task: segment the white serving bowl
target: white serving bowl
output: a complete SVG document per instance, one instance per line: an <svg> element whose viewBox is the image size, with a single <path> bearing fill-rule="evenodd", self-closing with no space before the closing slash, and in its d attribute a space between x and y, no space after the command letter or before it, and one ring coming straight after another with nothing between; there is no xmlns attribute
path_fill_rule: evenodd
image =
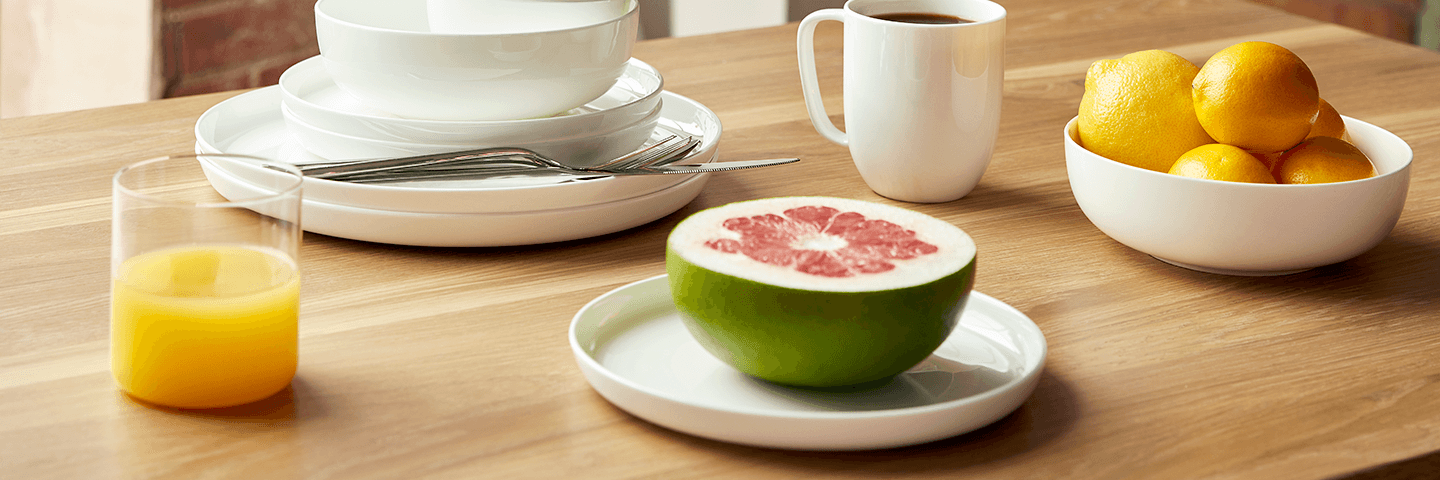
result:
<svg viewBox="0 0 1440 480"><path fill-rule="evenodd" d="M604 94L623 72L634 43L638 26L637 5L634 0L613 0L612 17L596 21L592 8L574 9L574 14L542 16L539 12L531 18L551 19L525 28L545 29L518 33L448 33L435 31L430 22L429 4L426 0L320 0L315 4L316 28L322 59L338 86L372 107L404 117L437 120L508 120L551 116L582 105ZM525 8L526 2L512 2L515 8Z"/></svg>
<svg viewBox="0 0 1440 480"><path fill-rule="evenodd" d="M319 56L299 62L285 71L279 79L283 103L301 120L316 127L342 134L363 138L400 142L463 145L498 138L521 143L577 139L609 133L642 120L659 105L664 78L654 67L635 59L629 60L622 75L603 95L585 105L556 116L521 120L483 121L446 121L405 119L372 108L338 88Z"/></svg>
<svg viewBox="0 0 1440 480"><path fill-rule="evenodd" d="M1066 164L1072 191L1082 211L1098 229L1119 242L1168 263L1200 271L1233 275L1283 275L1348 260L1368 251L1382 241L1396 225L1407 195L1413 151L1402 139L1375 125L1347 117L1343 118L1353 143L1372 160L1378 173L1375 177L1347 182L1310 185L1249 184L1188 178L1129 166L1094 154L1077 144L1076 120L1069 121L1065 130Z"/></svg>
<svg viewBox="0 0 1440 480"><path fill-rule="evenodd" d="M597 165L629 153L644 143L654 131L664 106L658 105L644 117L630 124L616 126L612 131L596 132L585 136L550 138L528 136L521 140L500 136L477 139L461 144L435 144L391 141L351 136L320 128L302 120L290 109L282 104L281 112L289 131L305 149L322 158L336 161L381 158L394 158L490 147L516 147L529 149L568 165L577 166Z"/></svg>

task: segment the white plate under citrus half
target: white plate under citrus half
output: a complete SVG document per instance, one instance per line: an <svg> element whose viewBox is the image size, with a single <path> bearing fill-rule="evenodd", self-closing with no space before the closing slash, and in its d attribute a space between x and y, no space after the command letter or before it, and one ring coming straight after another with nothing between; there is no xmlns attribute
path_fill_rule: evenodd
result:
<svg viewBox="0 0 1440 480"><path fill-rule="evenodd" d="M780 386L746 376L711 356L690 336L672 303L666 274L620 287L591 301L575 315L569 333L572 350L587 381L608 401L640 418L677 431L725 442L772 448L807 450L859 450L889 448L923 443L963 434L999 420L1020 406L1036 388L1047 353L1047 342L1038 327L1020 311L988 295L973 291L955 330L931 357L886 384L852 392L824 391Z"/></svg>

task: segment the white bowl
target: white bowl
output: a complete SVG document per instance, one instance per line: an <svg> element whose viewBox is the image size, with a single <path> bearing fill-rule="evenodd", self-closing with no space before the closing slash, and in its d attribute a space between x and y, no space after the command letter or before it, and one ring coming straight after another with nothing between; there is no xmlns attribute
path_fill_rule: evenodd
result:
<svg viewBox="0 0 1440 480"><path fill-rule="evenodd" d="M1082 211L1098 229L1119 242L1169 263L1199 271L1235 275L1283 275L1348 260L1373 248L1385 238L1397 223L1407 194L1413 153L1407 143L1388 131L1368 123L1347 117L1343 119L1355 145L1375 163L1377 176L1349 182L1309 185L1254 184L1194 179L1134 167L1101 157L1078 145L1075 119L1067 124L1065 132L1066 164L1072 191Z"/></svg>
<svg viewBox="0 0 1440 480"><path fill-rule="evenodd" d="M632 0L611 0L613 17L597 21L590 8L576 8L573 15L551 15L554 22L528 27L546 29L519 33L449 33L433 31L426 0L320 0L315 4L316 30L323 62L339 86L369 106L404 117L439 120L508 120L551 116L582 105L604 94L626 68L638 29L637 3ZM511 2L520 9L527 2Z"/></svg>
<svg viewBox="0 0 1440 480"><path fill-rule="evenodd" d="M301 120L289 107L282 104L280 109L288 129L298 142L307 150L322 158L335 161L380 158L393 158L492 147L518 147L533 150L567 165L578 166L597 165L632 152L650 138L660 117L663 106L658 104L642 118L629 124L612 126L613 130L592 133L584 136L560 137L554 139L527 135L522 139L499 136L479 138L460 144L438 144L392 141L352 136L325 129Z"/></svg>
<svg viewBox="0 0 1440 480"><path fill-rule="evenodd" d="M556 116L521 120L483 121L444 121L405 119L371 108L338 88L319 56L300 62L286 70L279 79L283 105L289 108L299 119L316 127L342 134L378 140L419 143L464 145L489 139L502 138L521 143L578 139L611 132L639 121L651 113L659 104L664 80L659 71L642 61L632 59L627 63L625 71L606 93L585 105Z"/></svg>
<svg viewBox="0 0 1440 480"><path fill-rule="evenodd" d="M569 208L503 213L422 213L373 209L328 203L306 197L302 203L302 228L308 232L363 241L391 244L436 247L486 247L540 244L580 239L612 233L642 225L666 216L687 204L699 194L708 180L708 175L693 175L679 183L647 194L619 200ZM256 186L215 164L205 163L206 177L219 194L227 197L252 195Z"/></svg>
<svg viewBox="0 0 1440 480"><path fill-rule="evenodd" d="M520 33L575 28L608 20L625 11L625 1L621 0L425 0L429 31L441 33Z"/></svg>

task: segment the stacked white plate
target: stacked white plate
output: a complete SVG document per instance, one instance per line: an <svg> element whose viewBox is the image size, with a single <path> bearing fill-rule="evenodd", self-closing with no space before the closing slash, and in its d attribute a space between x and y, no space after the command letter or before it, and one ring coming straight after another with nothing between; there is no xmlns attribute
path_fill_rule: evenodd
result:
<svg viewBox="0 0 1440 480"><path fill-rule="evenodd" d="M317 56L298 63L287 70L280 79L281 113L290 132L305 149L321 157L333 160L401 157L445 152L468 148L521 147L579 166L597 164L630 152L650 138L661 115L663 77L656 69L638 60L630 59L619 79L601 96L578 108L547 117L501 121L453 121L404 118L371 108L336 85L321 57Z"/></svg>
<svg viewBox="0 0 1440 480"><path fill-rule="evenodd" d="M242 94L216 105L202 115L195 126L197 152L253 155L298 165L361 158L390 158L496 146L525 147L558 159L586 165L612 158L671 135L693 136L703 143L680 164L706 163L716 159L722 127L717 116L702 104L662 89L658 71L634 59L609 93L581 107L553 117L508 121L470 122L404 119L370 109L338 89L316 57L293 66L277 85ZM306 231L356 240L417 246L472 247L537 244L578 239L616 232L654 221L679 209L698 195L708 178L706 174L632 176L582 180L560 175L386 184L360 184L308 178L304 182L303 226ZM209 182L225 197L241 195L253 188L242 172L207 164Z"/></svg>

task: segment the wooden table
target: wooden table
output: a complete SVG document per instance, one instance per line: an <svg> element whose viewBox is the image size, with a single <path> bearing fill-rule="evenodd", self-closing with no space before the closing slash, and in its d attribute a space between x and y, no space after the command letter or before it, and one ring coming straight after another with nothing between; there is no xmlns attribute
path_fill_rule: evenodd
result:
<svg viewBox="0 0 1440 480"><path fill-rule="evenodd" d="M1440 466L1440 171L1440 54L1234 0L1147 1L1011 0L1003 125L993 162L979 187L966 198L945 204L903 205L959 224L977 240L983 260L976 288L1028 313L1049 338L1050 357L1036 393L1017 412L977 432L930 444L881 452L806 453L738 447L667 431L617 410L591 390L574 363L566 339L566 326L583 303L619 285L663 273L663 239L677 221L698 210L734 201L781 195L829 195L896 204L866 189L844 150L815 134L801 105L793 26L640 43L634 54L665 72L668 88L709 105L724 122L723 160L800 155L805 167L717 174L697 200L672 216L633 230L584 241L516 248L436 249L379 245L309 234L302 251L303 291L300 370L291 390L258 404L213 412L170 412L145 407L117 392L107 370L109 178L122 163L191 149L193 123L204 110L237 92L3 121L0 156L0 388L0 478L405 478L421 476L461 478L1325 478L1403 462L1359 477L1406 471L1428 476ZM1075 114L1089 63L1143 49L1166 48L1199 63L1224 46L1247 40L1267 40L1293 49L1311 65L1325 98L1346 114L1383 126L1408 141L1415 151L1412 188L1400 223L1381 245L1353 260L1291 276L1264 278L1218 276L1171 267L1109 239L1085 220L1068 189L1061 144L1062 125ZM819 34L821 74L832 112L840 112L840 27L826 24Z"/></svg>

